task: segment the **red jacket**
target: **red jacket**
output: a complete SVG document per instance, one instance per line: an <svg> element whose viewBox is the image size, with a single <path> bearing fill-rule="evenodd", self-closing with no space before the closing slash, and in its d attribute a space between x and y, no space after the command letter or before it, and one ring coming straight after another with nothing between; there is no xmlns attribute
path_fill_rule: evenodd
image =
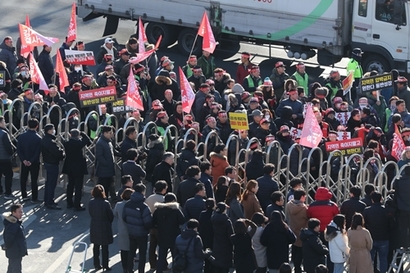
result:
<svg viewBox="0 0 410 273"><path fill-rule="evenodd" d="M316 192L315 197L315 201L309 205L307 213L309 218L316 218L321 221L320 228L320 232L323 232L326 228L328 224L332 221L335 215L339 214L339 209L336 203L329 200L332 198L332 193L328 189L324 187L319 187Z"/></svg>
<svg viewBox="0 0 410 273"><path fill-rule="evenodd" d="M243 63L241 63L240 65L239 63L236 73L236 83L238 83L242 84L244 78L250 74L250 70L254 64L250 63L245 67Z"/></svg>

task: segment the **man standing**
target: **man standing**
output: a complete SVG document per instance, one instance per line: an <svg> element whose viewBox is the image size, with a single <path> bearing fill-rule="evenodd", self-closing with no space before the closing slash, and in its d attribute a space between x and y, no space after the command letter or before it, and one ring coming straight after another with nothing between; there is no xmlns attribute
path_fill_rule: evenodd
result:
<svg viewBox="0 0 410 273"><path fill-rule="evenodd" d="M23 214L23 209L22 205L18 204L13 204L11 207L11 214L7 213L3 215L4 221L3 219L4 230L3 234L5 251L6 256L8 259L8 268L7 273L22 273L22 257L27 256L27 246L25 237L24 232L24 228L21 221Z"/></svg>
<svg viewBox="0 0 410 273"><path fill-rule="evenodd" d="M112 55L114 60L118 57L118 54L117 49L113 46L114 42L115 41L111 38L106 38L98 53L97 52L96 61L99 65L100 64L102 63L104 55L106 54L110 54Z"/></svg>
<svg viewBox="0 0 410 273"><path fill-rule="evenodd" d="M52 59L50 55L50 53L52 49L50 46L44 45L43 44L43 49L41 53L39 54L38 59L38 66L41 72L42 73L47 84L51 84L52 82L52 78L54 75L54 68Z"/></svg>
<svg viewBox="0 0 410 273"><path fill-rule="evenodd" d="M1 178L3 174L5 177L5 199L12 199L15 197L12 193L12 181L13 175L12 164L11 159L15 148L10 139L8 131L6 128L5 120L3 116L0 116L0 196L3 192L1 185Z"/></svg>
<svg viewBox="0 0 410 273"><path fill-rule="evenodd" d="M272 74L270 77L274 90L276 96L278 101L282 99L284 91L284 84L287 79L289 79L289 75L285 72L286 68L286 67L283 62L280 61L275 64L275 68L273 69Z"/></svg>
<svg viewBox="0 0 410 273"><path fill-rule="evenodd" d="M211 53L204 50L202 52L202 56L197 60L197 64L200 68L201 67L203 74L206 78L207 79L211 78L216 67L215 63L214 58L215 57L211 56Z"/></svg>
<svg viewBox="0 0 410 273"><path fill-rule="evenodd" d="M145 269L147 247L148 239L148 234L152 226L152 217L151 212L148 206L145 202L145 195L146 187L142 184L138 184L134 187L135 191L131 196L131 199L125 204L122 217L127 226L130 243L130 248L127 265L128 272L133 272L135 255L137 248L139 251L139 260L138 273L145 273L144 267Z"/></svg>
<svg viewBox="0 0 410 273"><path fill-rule="evenodd" d="M250 62L250 57L251 57L250 53L246 52L242 52L241 57L241 63L238 65L236 73L236 82L240 83L243 82L244 78L249 75L249 72L254 65Z"/></svg>
<svg viewBox="0 0 410 273"><path fill-rule="evenodd" d="M255 65L251 67L250 74L243 79L242 84L242 85L244 89L252 94L256 91L257 87L258 87L263 84L263 81L261 77L260 76L260 71L259 66Z"/></svg>
<svg viewBox="0 0 410 273"><path fill-rule="evenodd" d="M282 111L285 106L290 106L292 109L292 113L291 120L296 128L298 124L300 124L303 119L303 106L302 102L298 100L298 93L297 89L292 89L288 91L289 98L282 101L280 103L278 107L276 112L278 117L282 117Z"/></svg>
<svg viewBox="0 0 410 273"><path fill-rule="evenodd" d="M193 69L196 65L197 67L197 59L196 55L191 55L186 65L182 67L183 73L185 74L186 78L190 78L193 74Z"/></svg>
<svg viewBox="0 0 410 273"><path fill-rule="evenodd" d="M65 41L61 46L59 49L60 54L63 61L65 67L70 68L70 65L66 60L65 50L71 50L71 46L73 45L74 41L75 40L73 40L68 41L66 36L65 38Z"/></svg>
<svg viewBox="0 0 410 273"><path fill-rule="evenodd" d="M291 79L293 79L297 82L297 86L302 87L304 88L304 92L306 97L308 97L310 96L309 91L309 79L308 75L305 71L305 65L303 62L299 62L296 66L296 71L291 77Z"/></svg>
<svg viewBox="0 0 410 273"><path fill-rule="evenodd" d="M21 175L20 179L21 193L23 201L29 200L26 189L27 181L29 173L31 174L31 185L32 197L31 195L32 202L38 202L38 180L40 164L41 142L41 138L37 131L39 123L37 119L30 119L28 122L28 130L24 133L19 136L18 140L17 149L18 155L21 161Z"/></svg>
<svg viewBox="0 0 410 273"><path fill-rule="evenodd" d="M398 98L404 100L405 104L406 102L407 110L410 111L410 90L408 86L408 82L407 78L403 77L404 76L399 76L395 82L397 85L397 94Z"/></svg>
<svg viewBox="0 0 410 273"><path fill-rule="evenodd" d="M121 155L122 163L124 163L128 160L127 157L127 151L132 148L136 149L137 148L137 144L136 141L138 133L135 127L134 126L130 126L125 130L125 134L126 136L122 142L120 146L121 151Z"/></svg>
<svg viewBox="0 0 410 273"><path fill-rule="evenodd" d="M196 193L194 197L189 198L186 202L184 206L184 210L185 220L187 221L190 219L195 219L199 221L199 218L202 211L205 210L205 201L204 197L206 197L206 193L204 184L202 183L198 183L195 185L195 189Z"/></svg>
<svg viewBox="0 0 410 273"><path fill-rule="evenodd" d="M18 59L15 48L13 45L13 39L9 36L8 36L4 38L3 42L0 46L0 61L2 61L6 64L7 68L10 73L13 73L17 65L17 59Z"/></svg>
<svg viewBox="0 0 410 273"><path fill-rule="evenodd" d="M163 156L163 160L155 166L152 178L152 181L155 182L161 180L163 180L167 182L167 192L172 192L173 190L172 179L174 171L172 167L174 163L174 158L175 158L174 154L170 152L166 152Z"/></svg>
<svg viewBox="0 0 410 273"><path fill-rule="evenodd" d="M59 173L59 162L64 159L65 154L63 149L57 145L55 133L55 129L53 124L47 124L44 128L45 134L41 142L41 147L44 165L46 169L47 177L45 184L44 201L47 208L52 209L56 209L58 210L62 208L54 202L54 192L57 184Z"/></svg>
<svg viewBox="0 0 410 273"><path fill-rule="evenodd" d="M112 201L116 201L115 186L115 182L114 178L115 174L115 165L114 150L112 142L113 135L114 137L113 127L109 126L101 126L101 135L96 144L96 169L95 174L98 178L98 184L102 185L108 197L109 192Z"/></svg>
<svg viewBox="0 0 410 273"><path fill-rule="evenodd" d="M359 83L359 82L363 75L363 70L361 66L362 55L363 53L361 49L362 48L354 48L351 54L352 56L347 65L346 69L349 75L350 72L353 73L354 81L353 85L350 92L351 92L351 97L352 101L355 101L357 95L357 91L356 89Z"/></svg>
<svg viewBox="0 0 410 273"><path fill-rule="evenodd" d="M400 224L400 236L401 240L399 245L406 248L410 246L410 199L408 198L410 195L410 167L408 166L404 168L404 174L402 173L401 179L394 181L394 186L397 203L397 207L399 212L398 221Z"/></svg>
<svg viewBox="0 0 410 273"><path fill-rule="evenodd" d="M83 148L86 146L91 144L90 138L83 132L80 133L80 131L76 129L72 129L70 132L70 140L63 142L66 152L66 160L65 160L62 172L67 174L68 178L67 193L67 208L74 208L75 211L82 211L86 209L81 205L81 201L84 175L88 173L86 160L83 154ZM73 193L75 189L75 197L73 203Z"/></svg>
<svg viewBox="0 0 410 273"><path fill-rule="evenodd" d="M273 179L273 175L275 170L275 166L273 164L269 163L263 167L264 175L264 176L258 178L257 180L259 188L259 189L256 195L258 198L263 211L267 212L266 211L267 206L272 203L270 198L272 193L279 190L279 187L277 182ZM271 215L267 215L268 218Z"/></svg>
<svg viewBox="0 0 410 273"><path fill-rule="evenodd" d="M353 215L356 213L362 213L365 208L366 208L366 204L359 199L361 195L361 189L358 185L351 187L349 192L350 198L350 199L344 201L341 206L340 211L341 214L345 215L346 219L346 229L349 229L351 225Z"/></svg>

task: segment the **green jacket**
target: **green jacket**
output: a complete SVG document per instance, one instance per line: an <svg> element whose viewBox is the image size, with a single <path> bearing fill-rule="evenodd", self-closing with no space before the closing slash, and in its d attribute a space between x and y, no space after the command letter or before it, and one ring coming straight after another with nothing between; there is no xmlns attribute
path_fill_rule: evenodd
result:
<svg viewBox="0 0 410 273"><path fill-rule="evenodd" d="M346 69L349 74L349 71L354 71L354 77L355 79L359 79L362 78L363 74L363 71L361 66L357 61L352 58L351 58L347 65Z"/></svg>
<svg viewBox="0 0 410 273"><path fill-rule="evenodd" d="M216 67L215 63L214 58L213 56L210 56L209 59L206 58L202 55L197 61L197 65L201 68L204 75L207 79L212 78L214 75L214 71Z"/></svg>
<svg viewBox="0 0 410 273"><path fill-rule="evenodd" d="M304 90L305 96L309 96L309 88L308 75L306 72L303 76L297 72L296 72L290 77L296 81L298 85L299 86L304 88Z"/></svg>

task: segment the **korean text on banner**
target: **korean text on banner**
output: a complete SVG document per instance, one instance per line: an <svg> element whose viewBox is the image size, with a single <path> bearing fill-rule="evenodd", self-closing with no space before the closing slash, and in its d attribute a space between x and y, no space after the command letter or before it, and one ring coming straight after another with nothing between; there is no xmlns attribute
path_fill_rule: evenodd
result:
<svg viewBox="0 0 410 273"><path fill-rule="evenodd" d="M116 101L116 90L114 86L109 86L111 87L107 87L86 91L80 91L79 96L81 107L85 107L97 105Z"/></svg>
<svg viewBox="0 0 410 273"><path fill-rule="evenodd" d="M239 130L249 130L249 126L247 117L247 113L235 113L229 112L229 118L230 124L232 129Z"/></svg>

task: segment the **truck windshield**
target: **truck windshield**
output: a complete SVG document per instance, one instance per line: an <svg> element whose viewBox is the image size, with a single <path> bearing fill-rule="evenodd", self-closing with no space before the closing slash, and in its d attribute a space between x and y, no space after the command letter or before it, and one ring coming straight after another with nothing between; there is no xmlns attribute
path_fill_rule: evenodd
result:
<svg viewBox="0 0 410 273"><path fill-rule="evenodd" d="M397 25L406 25L406 12L405 1L401 0L377 0L376 7L376 12L375 16L377 20Z"/></svg>

